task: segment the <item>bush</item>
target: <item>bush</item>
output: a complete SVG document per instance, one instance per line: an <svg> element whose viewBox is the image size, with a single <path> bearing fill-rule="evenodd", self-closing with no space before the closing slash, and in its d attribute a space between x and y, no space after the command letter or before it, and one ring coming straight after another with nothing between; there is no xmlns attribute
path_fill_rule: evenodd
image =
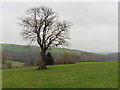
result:
<svg viewBox="0 0 120 90"><path fill-rule="evenodd" d="M46 65L53 65L54 64L54 60L50 52L49 51L46 55L46 61L45 59ZM36 66L40 66L42 62L41 60L41 56L37 57L34 61L34 65Z"/></svg>
<svg viewBox="0 0 120 90"><path fill-rule="evenodd" d="M53 57L52 56L50 52L48 52L46 56L46 65L53 65L54 63Z"/></svg>
<svg viewBox="0 0 120 90"><path fill-rule="evenodd" d="M51 55L51 53L49 52L47 53L47 55L46 55L46 65L54 65L54 64L73 64L77 62L77 60L79 60L80 57L79 57L79 55L76 54L69 54L69 53L52 53L52 55ZM43 62L41 61L41 56L38 57L36 57L36 59L31 62L25 64L25 66L40 66L41 64ZM52 55L54 55L52 56ZM54 58L54 59L53 59Z"/></svg>
<svg viewBox="0 0 120 90"><path fill-rule="evenodd" d="M58 57L55 58L54 64L71 64L76 63L76 62L79 57L75 55L66 53L65 53L63 54L62 54Z"/></svg>

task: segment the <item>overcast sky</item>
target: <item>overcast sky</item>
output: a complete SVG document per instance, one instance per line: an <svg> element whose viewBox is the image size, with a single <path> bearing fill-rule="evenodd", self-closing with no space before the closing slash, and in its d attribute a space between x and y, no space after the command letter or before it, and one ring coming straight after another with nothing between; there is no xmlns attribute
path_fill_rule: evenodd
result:
<svg viewBox="0 0 120 90"><path fill-rule="evenodd" d="M118 49L118 10L117 3L113 2L56 2L36 3L38 2L30 3L26 3L28 2L19 3L12 2L8 3L2 3L2 42L5 43L25 44L28 44L29 42L22 39L21 35L20 37L21 28L17 23L19 22L17 18L25 15L25 10L31 7L44 6L51 8L59 14L59 19L62 20L66 20L72 22L73 24L72 28L70 30L70 36L71 38L69 44L70 42L70 46L67 48L71 48L85 51L96 52L116 52Z"/></svg>

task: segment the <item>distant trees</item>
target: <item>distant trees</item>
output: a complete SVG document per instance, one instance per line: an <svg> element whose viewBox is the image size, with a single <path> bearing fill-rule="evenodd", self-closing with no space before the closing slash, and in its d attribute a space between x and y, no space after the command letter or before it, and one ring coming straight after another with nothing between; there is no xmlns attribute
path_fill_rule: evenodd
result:
<svg viewBox="0 0 120 90"><path fill-rule="evenodd" d="M54 64L54 60L50 52L48 52L46 56L46 65L53 65Z"/></svg>
<svg viewBox="0 0 120 90"><path fill-rule="evenodd" d="M7 54L2 52L2 59L1 57L2 61L2 64L6 64L6 61L9 59Z"/></svg>
<svg viewBox="0 0 120 90"><path fill-rule="evenodd" d="M50 8L42 6L34 8L31 8L26 11L26 15L25 16L20 18L20 22L21 21L19 24L23 27L23 30L21 34L25 39L28 39L32 41L30 42L35 41L37 41L38 45L39 44L41 51L41 58L42 60L40 66L39 65L38 70L41 69L47 69L45 61L46 51L50 48L48 47L62 45L67 45L67 39L69 39L69 37L68 32L71 26L71 23L70 23L66 21L61 21L63 22L58 21L58 16L56 12L55 12Z"/></svg>
<svg viewBox="0 0 120 90"><path fill-rule="evenodd" d="M66 53L61 53L59 56L55 57L54 64L71 64L76 63L79 58L79 56L74 54Z"/></svg>
<svg viewBox="0 0 120 90"><path fill-rule="evenodd" d="M12 64L9 59L9 55L8 57L7 53L3 52L2 55L2 59L1 57L2 61L2 68L6 68L11 69L12 68Z"/></svg>
<svg viewBox="0 0 120 90"><path fill-rule="evenodd" d="M6 68L11 69L12 67L12 62L10 62L9 58L7 57L9 57L6 53L2 53L2 68Z"/></svg>

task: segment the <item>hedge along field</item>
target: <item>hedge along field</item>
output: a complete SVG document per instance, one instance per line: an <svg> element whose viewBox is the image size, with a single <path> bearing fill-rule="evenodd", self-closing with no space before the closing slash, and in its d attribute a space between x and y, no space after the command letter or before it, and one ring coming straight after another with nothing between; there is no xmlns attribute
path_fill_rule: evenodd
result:
<svg viewBox="0 0 120 90"><path fill-rule="evenodd" d="M117 88L118 86L118 66L117 62L81 62L81 63L65 65L60 65L48 66L48 69L46 70L36 70L37 67L31 67L23 68L11 69L3 70L2 87L5 88Z"/></svg>

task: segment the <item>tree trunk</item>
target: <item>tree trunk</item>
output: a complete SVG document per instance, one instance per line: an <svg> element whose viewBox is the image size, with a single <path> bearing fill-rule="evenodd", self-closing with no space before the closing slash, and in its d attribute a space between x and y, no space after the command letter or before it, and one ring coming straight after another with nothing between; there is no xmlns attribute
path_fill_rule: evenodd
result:
<svg viewBox="0 0 120 90"><path fill-rule="evenodd" d="M42 69L40 70L44 69L47 69L45 59L45 51L41 51L41 61L40 66L36 69L38 70Z"/></svg>

